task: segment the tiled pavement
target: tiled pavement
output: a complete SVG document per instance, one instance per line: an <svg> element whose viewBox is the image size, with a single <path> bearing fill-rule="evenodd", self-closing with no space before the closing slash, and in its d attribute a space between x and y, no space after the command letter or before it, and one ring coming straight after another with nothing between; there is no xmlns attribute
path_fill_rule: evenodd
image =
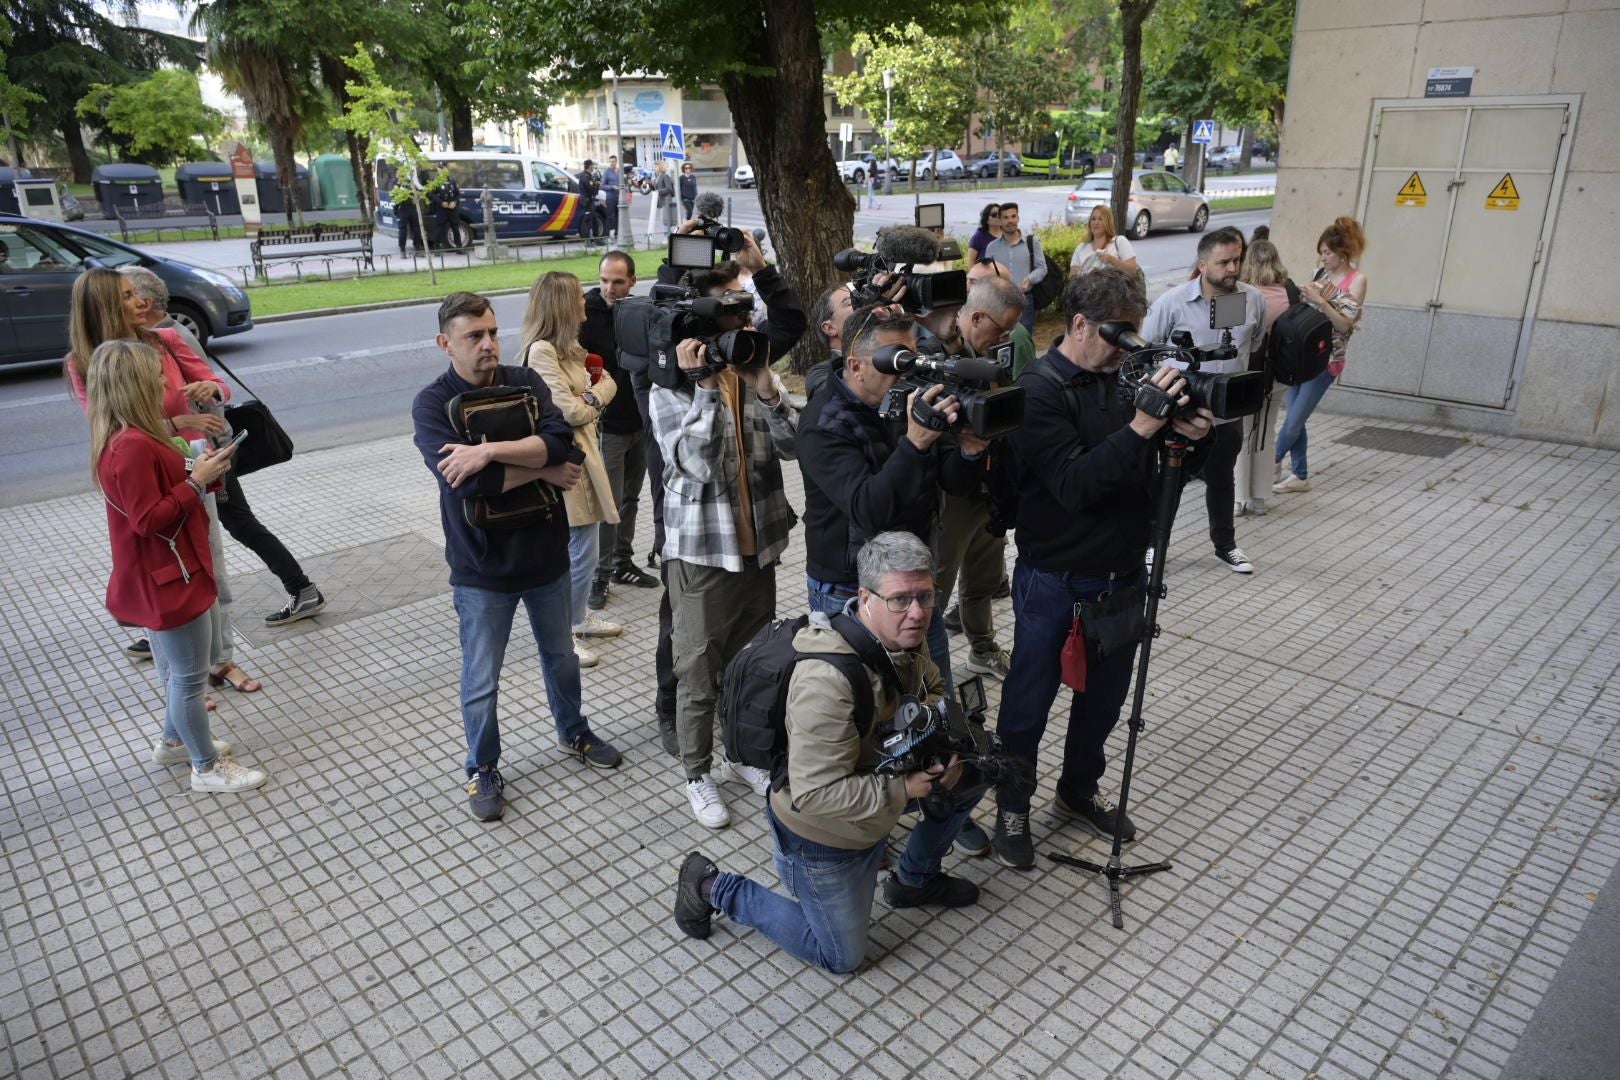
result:
<svg viewBox="0 0 1620 1080"><path fill-rule="evenodd" d="M708 943L678 938L667 916L675 865L694 846L769 881L769 845L758 808L731 789L736 825L713 835L691 820L648 715L656 592L618 592L608 612L632 627L585 680L594 725L627 752L621 771L593 775L557 751L532 645L512 649L503 698L510 812L498 826L472 822L459 786L455 627L440 566L433 485L404 438L307 455L248 481L255 505L346 612L276 636L253 627L273 591L245 551L230 549L244 605L238 657L268 688L254 697L224 693L215 725L273 780L247 797L189 796L182 768L156 769L143 760L160 706L149 668L126 661L100 601L108 557L98 499L81 495L0 512L4 588L0 922L0 1073L27 1076L487 1076L1496 1077L1620 857L1616 583L1620 580L1620 455L1510 439L1475 438L1442 459L1334 442L1367 422L1323 415L1313 422L1318 487L1238 526L1257 575L1238 579L1208 556L1196 486L1182 511L1133 802L1143 832L1132 859L1170 858L1176 868L1128 887L1125 932L1108 925L1103 884L1045 862L1027 875L968 860L953 867L985 887L979 908L936 915L875 909L874 959L854 977L821 975L724 921ZM1104 846L1037 812L1039 846L1099 855ZM782 611L802 603L802 546L778 577Z"/></svg>

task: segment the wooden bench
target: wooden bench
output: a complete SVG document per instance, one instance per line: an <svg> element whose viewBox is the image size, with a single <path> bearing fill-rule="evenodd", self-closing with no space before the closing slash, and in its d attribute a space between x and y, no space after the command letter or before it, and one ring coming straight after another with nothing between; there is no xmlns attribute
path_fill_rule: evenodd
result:
<svg viewBox="0 0 1620 1080"><path fill-rule="evenodd" d="M346 224L315 223L300 227L262 229L250 245L255 274L268 281L266 266L269 261L326 256L355 256L369 269L373 269L373 228L368 224Z"/></svg>

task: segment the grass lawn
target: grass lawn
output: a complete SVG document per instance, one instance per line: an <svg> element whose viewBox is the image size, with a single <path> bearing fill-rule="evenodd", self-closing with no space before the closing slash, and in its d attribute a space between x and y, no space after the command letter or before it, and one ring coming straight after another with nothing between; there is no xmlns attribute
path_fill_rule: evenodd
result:
<svg viewBox="0 0 1620 1080"><path fill-rule="evenodd" d="M260 316L411 299L436 300L453 291L480 291L528 287L544 272L556 270L574 273L584 282L595 282L601 254L563 258L537 259L439 271L437 285L430 281L427 271L323 281L257 286L248 290L255 316ZM648 274L657 257L649 254Z"/></svg>
<svg viewBox="0 0 1620 1080"><path fill-rule="evenodd" d="M1210 210L1212 214L1260 209L1271 209L1274 204L1274 195L1266 195L1243 196L1213 200L1209 201Z"/></svg>

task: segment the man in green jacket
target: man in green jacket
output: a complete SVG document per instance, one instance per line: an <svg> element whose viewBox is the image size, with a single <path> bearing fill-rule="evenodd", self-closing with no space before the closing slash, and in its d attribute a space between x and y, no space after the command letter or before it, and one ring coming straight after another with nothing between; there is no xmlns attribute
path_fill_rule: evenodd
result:
<svg viewBox="0 0 1620 1080"><path fill-rule="evenodd" d="M911 533L887 532L868 539L858 555L860 588L845 612L886 651L892 674L866 667L875 705L871 729L863 738L856 725L856 694L847 676L831 663L806 658L796 665L789 684L785 723L788 746L787 782L769 796L766 813L775 837L777 873L792 895L785 896L740 875L722 872L700 852L688 855L681 869L674 909L677 926L691 938L708 938L715 911L761 931L792 954L835 974L856 971L865 956L875 886L887 837L903 813L939 785L955 786L961 767L886 777L874 772L880 756L876 733L897 710L903 695L931 705L940 700L946 685L926 650L926 633L936 596L931 552ZM890 907L966 906L978 901L978 886L942 873L940 861L977 802L976 797L943 814L925 808L883 893ZM798 653L859 653L820 614L793 640Z"/></svg>

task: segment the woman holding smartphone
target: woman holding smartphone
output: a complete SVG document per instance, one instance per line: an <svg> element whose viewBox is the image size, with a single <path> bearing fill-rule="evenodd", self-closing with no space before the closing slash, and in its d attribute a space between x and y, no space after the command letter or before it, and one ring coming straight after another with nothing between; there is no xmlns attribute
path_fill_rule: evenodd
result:
<svg viewBox="0 0 1620 1080"><path fill-rule="evenodd" d="M204 502L207 489L223 479L235 446L190 457L187 441L172 434L164 406L165 377L158 349L130 339L112 339L96 347L84 369L85 406L90 420L92 477L105 500L113 567L106 598L107 610L123 624L146 627L165 676L166 720L150 756L154 763L168 765L190 760L193 792L233 793L262 786L267 774L235 764L227 745L214 742L204 701L213 634L211 619L216 597L214 558L208 544L209 524Z"/></svg>
<svg viewBox="0 0 1620 1080"><path fill-rule="evenodd" d="M1354 217L1341 216L1320 235L1317 248L1321 264L1312 281L1300 288L1301 298L1323 313L1333 325L1331 360L1321 375L1301 385L1288 388L1285 397L1286 412L1273 452L1277 477L1272 490L1278 494L1310 491L1306 423L1325 393L1345 368L1347 342L1358 324L1367 289L1367 278L1354 266L1366 246L1364 232ZM1290 471L1283 472L1283 457L1290 457Z"/></svg>

